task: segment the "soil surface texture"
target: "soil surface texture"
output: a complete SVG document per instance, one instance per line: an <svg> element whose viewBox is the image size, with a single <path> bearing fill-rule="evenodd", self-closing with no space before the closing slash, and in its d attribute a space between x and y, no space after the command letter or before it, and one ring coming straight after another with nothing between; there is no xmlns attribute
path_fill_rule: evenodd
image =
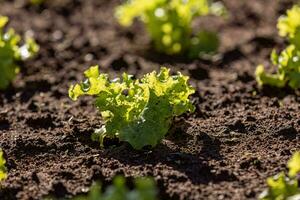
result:
<svg viewBox="0 0 300 200"><path fill-rule="evenodd" d="M162 200L202 200L231 200L256 199L266 186L265 182L266 178L286 169L286 163L293 152L300 149L300 96L287 89L258 88L254 76L255 67L260 63L270 67L269 56L273 48L282 49L285 45L285 41L279 37L276 27L277 19L295 2L286 0L223 0L229 12L227 20L212 16L200 18L194 24L195 28L204 28L218 32L221 39L219 53L211 59L188 60L184 58L160 55L151 48L150 41L142 24L138 22L129 28L120 27L113 16L114 8L122 2L115 0L73 0L51 1L41 6L31 6L22 0L10 1L1 1L0 14L10 17L9 26L15 28L17 32L23 35L33 35L41 48L38 56L22 65L22 71L9 89L0 93L0 146L4 151L9 173L8 179L3 182L0 196L1 200L18 200L41 199L48 194L58 197L69 197L86 192L94 180L100 180L106 188L116 174L124 174L131 182L133 177L142 176L153 176L160 191L159 195ZM125 71L139 77L162 66L170 67L173 72L180 71L191 78L191 82L197 91L191 98L197 108L195 113L176 118L168 135L156 148L134 151L129 144L106 140L104 149L99 148L99 144L91 141L90 136L94 129L101 127L101 118L91 98L82 98L75 103L68 98L68 87L83 78L83 71L95 64L100 65L102 70L114 77Z"/></svg>

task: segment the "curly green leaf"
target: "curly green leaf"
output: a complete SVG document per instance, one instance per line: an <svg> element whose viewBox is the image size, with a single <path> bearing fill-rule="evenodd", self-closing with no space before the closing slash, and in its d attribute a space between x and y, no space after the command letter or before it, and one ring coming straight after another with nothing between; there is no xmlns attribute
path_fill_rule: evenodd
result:
<svg viewBox="0 0 300 200"><path fill-rule="evenodd" d="M8 17L0 16L0 73L0 90L5 90L20 71L18 64L19 61L23 61L31 57L36 54L39 49L38 45L35 42L32 38L27 38L24 45L20 46L19 45L21 38L13 29L10 29L6 32L4 32L4 28L8 21Z"/></svg>
<svg viewBox="0 0 300 200"><path fill-rule="evenodd" d="M168 68L161 68L160 73L153 72L145 75L142 79L133 80L132 76L124 73L121 79L110 80L106 74L100 74L97 66L93 66L84 73L87 79L81 83L71 86L69 90L69 96L74 100L83 95L91 95L96 97L95 103L101 114L105 124L101 129L93 134L94 140L98 138L101 145L104 137L116 137L123 141L129 142L134 148L139 149L147 145L154 146L166 135L170 127L173 118L189 111L192 112L195 108L189 100L189 96L194 93L194 89L188 85L188 77L184 76L180 73L171 77Z"/></svg>
<svg viewBox="0 0 300 200"><path fill-rule="evenodd" d="M2 181L6 179L7 177L7 170L6 165L5 167L6 162L3 156L3 152L0 148L0 181Z"/></svg>

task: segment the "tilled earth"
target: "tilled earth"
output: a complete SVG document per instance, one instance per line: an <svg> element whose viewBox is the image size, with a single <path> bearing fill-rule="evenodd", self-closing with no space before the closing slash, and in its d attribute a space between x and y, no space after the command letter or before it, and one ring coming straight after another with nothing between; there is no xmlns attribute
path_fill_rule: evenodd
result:
<svg viewBox="0 0 300 200"><path fill-rule="evenodd" d="M0 14L10 16L10 26L15 28L19 34L34 35L41 47L39 55L32 60L23 64L22 72L7 91L0 93L0 147L4 149L9 175L0 192L0 199L18 200L39 199L46 195L53 195L57 197L67 197L86 192L93 181L100 180L106 187L116 174L124 174L130 183L132 177L148 175L154 177L160 190L160 199L186 199L190 200L211 199L255 199L266 186L264 179L285 169L285 164L293 152L300 149L299 135L300 125L300 96L287 89L258 88L253 74L256 66L261 63L270 66L269 57L272 48L282 49L285 45L283 40L277 35L276 24L277 19L294 1L254 0L223 0L231 15L226 20L211 16L199 19L194 23L195 28L205 28L219 32L222 42L219 54L212 59L187 60L183 58L159 55L152 50L147 35L141 24L137 22L132 28L123 28L118 25L113 16L113 8L122 2L115 0L77 0L51 1L40 7L33 7L19 1L1 1ZM125 71L138 77L163 65L170 67L173 72L179 71L191 77L191 83L197 88L197 92L192 98L197 108L196 112L176 119L167 137L155 148L142 151L135 151L127 144L114 141L106 141L106 149L100 149L98 144L91 142L90 136L94 129L101 127L101 119L90 98L84 98L74 103L67 96L68 87L74 82L82 79L82 72L94 63L100 65L103 72L107 72L113 77Z"/></svg>

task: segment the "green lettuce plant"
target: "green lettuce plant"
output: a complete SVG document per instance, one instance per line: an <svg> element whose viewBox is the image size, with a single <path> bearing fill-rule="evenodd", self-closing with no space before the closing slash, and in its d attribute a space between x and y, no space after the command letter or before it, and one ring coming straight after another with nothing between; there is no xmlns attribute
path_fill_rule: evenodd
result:
<svg viewBox="0 0 300 200"><path fill-rule="evenodd" d="M157 51L171 55L176 54L187 54L191 57L196 57L201 54L213 52L217 50L219 43L218 36L214 33L204 31L194 34L192 27L192 22L196 17L211 14L222 15L226 13L224 7L220 2L212 3L208 0L133 0L129 0L122 5L117 7L115 15L121 25L126 26L130 26L135 18L139 19L144 23Z"/></svg>
<svg viewBox="0 0 300 200"><path fill-rule="evenodd" d="M278 55L276 51L272 52L271 58L272 62L277 68L277 72L273 74L267 73L263 65L259 65L256 70L256 79L259 85L268 85L281 88L288 86L295 90L300 88L300 20L300 7L295 5L292 9L287 11L287 15L279 18L278 22L279 34L284 37L286 37L290 41L290 45Z"/></svg>
<svg viewBox="0 0 300 200"><path fill-rule="evenodd" d="M3 152L0 148L0 182L6 179L7 177L7 172L6 165L5 167L6 162L3 156Z"/></svg>
<svg viewBox="0 0 300 200"><path fill-rule="evenodd" d="M279 35L283 37L287 37L291 44L294 44L299 50L300 46L300 20L299 22L300 16L300 6L296 5L293 8L287 11L287 15L283 16L282 16L279 18L277 26L279 30Z"/></svg>
<svg viewBox="0 0 300 200"><path fill-rule="evenodd" d="M30 3L33 5L40 5L44 3L46 1L44 0L30 0Z"/></svg>
<svg viewBox="0 0 300 200"><path fill-rule="evenodd" d="M22 46L19 45L21 38L18 34L15 33L14 29L10 29L7 31L3 30L8 21L8 17L0 16L0 90L3 90L7 88L11 82L20 71L20 67L18 66L18 62L27 60L37 53L39 49L38 45L35 42L32 38L27 38Z"/></svg>
<svg viewBox="0 0 300 200"><path fill-rule="evenodd" d="M194 89L188 84L188 77L178 73L172 77L169 73L169 69L163 67L159 73L153 72L145 75L140 79L134 80L132 76L125 73L119 78L113 80L109 80L108 75L99 73L98 66L94 66L84 72L87 79L81 83L71 86L69 90L69 95L71 99L76 100L79 96L86 95L96 96L95 105L99 110L104 121L104 125L93 135L93 139L99 141L102 146L104 137L117 138L121 141L125 141L129 143L136 149L140 149L147 145L154 146L166 135L170 127L173 118L189 111L194 111L194 107L190 101L189 96L194 93Z"/></svg>
<svg viewBox="0 0 300 200"><path fill-rule="evenodd" d="M135 182L135 187L133 190L129 190L126 186L125 178L121 176L117 176L114 180L112 185L107 188L104 193L101 193L101 186L98 184L94 184L91 189L88 195L75 198L75 200L156 200L157 192L157 188L156 190L154 182L152 179L148 178L139 178L135 179L134 184Z"/></svg>
<svg viewBox="0 0 300 200"><path fill-rule="evenodd" d="M298 200L300 199L300 195L299 180L298 180L300 172L300 152L296 152L293 156L289 161L288 163L288 167L289 171L287 176L284 172L282 172L277 175L273 177L268 178L267 181L268 189L263 192L259 197L260 200Z"/></svg>

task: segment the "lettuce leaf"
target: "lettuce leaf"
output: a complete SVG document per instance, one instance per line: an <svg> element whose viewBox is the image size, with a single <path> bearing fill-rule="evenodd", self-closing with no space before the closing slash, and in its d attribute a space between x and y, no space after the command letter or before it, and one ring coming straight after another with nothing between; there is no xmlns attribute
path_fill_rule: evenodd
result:
<svg viewBox="0 0 300 200"><path fill-rule="evenodd" d="M32 38L27 38L24 45L20 46L19 45L21 38L13 29L10 29L6 32L4 32L4 28L8 21L8 17L0 16L0 73L0 90L4 90L8 87L10 83L20 71L18 64L17 65L18 61L23 61L33 56L39 50L38 46Z"/></svg>
<svg viewBox="0 0 300 200"><path fill-rule="evenodd" d="M293 177L297 176L300 172L300 152L296 152L293 156L289 161L288 163L289 173L289 177Z"/></svg>
<svg viewBox="0 0 300 200"><path fill-rule="evenodd" d="M71 86L69 90L70 99L77 100L79 96L86 95L91 95L96 97L95 105L99 109L105 124L98 132L98 137L93 137L98 139L101 145L104 137L116 137L131 144L136 149L140 149L147 145L154 146L166 135L170 127L173 118L189 111L194 111L194 107L190 101L189 96L194 93L194 89L188 85L188 77L184 76L180 73L171 77L168 69L163 67L159 73L154 72L147 74L141 79L134 80L132 76L124 73L121 79L109 80L108 74L100 74L98 66L94 66L84 72L87 79L81 83Z"/></svg>
<svg viewBox="0 0 300 200"><path fill-rule="evenodd" d="M3 156L3 152L0 148L0 181L5 180L7 177L7 170L5 166L6 162Z"/></svg>
<svg viewBox="0 0 300 200"><path fill-rule="evenodd" d="M272 56L272 60L274 64L278 66L277 72L275 74L271 74L267 73L262 65L258 66L255 73L257 82L261 85L269 85L281 88L288 86L292 88L293 89L299 89L300 87L300 51L294 45L290 45L279 55L274 51L273 50Z"/></svg>
<svg viewBox="0 0 300 200"><path fill-rule="evenodd" d="M288 37L289 41L290 39L291 44L293 44L298 48L300 48L300 6L296 5L291 8L291 9L287 11L287 15L281 16L278 21L277 28L278 26L280 36L284 37Z"/></svg>
<svg viewBox="0 0 300 200"><path fill-rule="evenodd" d="M77 200L156 200L158 192L153 178L147 177L139 177L134 179L134 187L129 189L127 186L126 181L124 177L119 175L114 178L113 183L104 190L101 186L101 184L97 182L92 185L88 194L84 195L78 195L70 199ZM46 197L45 200L57 200L57 198L51 197Z"/></svg>
<svg viewBox="0 0 300 200"><path fill-rule="evenodd" d="M288 162L289 173L287 174L290 176L286 176L284 172L282 172L277 175L273 177L269 177L267 180L268 189L263 192L259 197L260 200L294 200L299 199L300 194L300 190L297 178L297 176L300 172L300 152L296 152Z"/></svg>
<svg viewBox="0 0 300 200"><path fill-rule="evenodd" d="M271 59L273 63L277 68L276 73L273 74L267 73L262 65L259 65L256 70L256 79L259 85L269 85L281 88L288 86L291 88L296 90L300 88L300 19L300 6L295 5L292 9L288 10L286 15L279 18L277 26L279 30L279 35L283 37L287 37L290 41L290 45L278 55L274 50L271 55Z"/></svg>
<svg viewBox="0 0 300 200"><path fill-rule="evenodd" d="M219 44L219 40L213 40L211 45L208 39L201 43L204 38L200 38L197 43L197 47L195 47L195 42L193 42L194 34L193 36L192 23L193 19L198 16L204 16L209 14L222 15L226 13L223 4L219 2L215 3L212 3L208 0L190 0L186 1L180 0L129 0L122 5L118 6L115 13L117 19L122 26L130 26L136 18L141 20L145 25L149 34L152 39L155 49L160 52L171 55L178 54L186 54L190 56L197 57L202 53L211 53L217 50ZM212 33L214 38L218 36L214 33Z"/></svg>

